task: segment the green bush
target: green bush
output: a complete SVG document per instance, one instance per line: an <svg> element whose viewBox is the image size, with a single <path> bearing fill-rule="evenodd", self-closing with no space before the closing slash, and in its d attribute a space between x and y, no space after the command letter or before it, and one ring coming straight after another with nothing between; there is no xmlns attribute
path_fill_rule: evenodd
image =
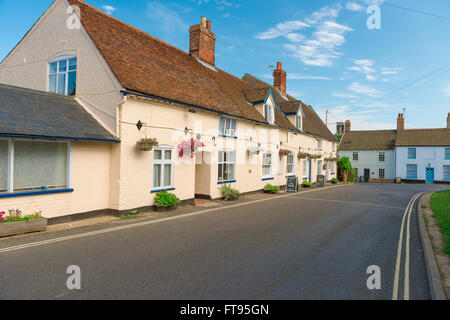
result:
<svg viewBox="0 0 450 320"><path fill-rule="evenodd" d="M239 198L240 196L240 192L229 185L225 185L224 183L220 189L221 192L224 199L225 200L235 200Z"/></svg>
<svg viewBox="0 0 450 320"><path fill-rule="evenodd" d="M280 191L280 188L278 186L270 185L272 184L268 184L264 187L264 191L276 193Z"/></svg>
<svg viewBox="0 0 450 320"><path fill-rule="evenodd" d="M356 174L355 169L353 168L349 170L348 178L348 182L355 182Z"/></svg>
<svg viewBox="0 0 450 320"><path fill-rule="evenodd" d="M336 178L334 178L331 180L332 184L336 184L340 181Z"/></svg>
<svg viewBox="0 0 450 320"><path fill-rule="evenodd" d="M158 207L164 207L166 208L175 207L180 203L180 199L178 198L173 194L166 191L161 191L163 192L158 192L155 198L155 205Z"/></svg>
<svg viewBox="0 0 450 320"><path fill-rule="evenodd" d="M308 187L312 187L314 184L310 182L309 182L306 180L305 179L302 183L302 187L306 188Z"/></svg>

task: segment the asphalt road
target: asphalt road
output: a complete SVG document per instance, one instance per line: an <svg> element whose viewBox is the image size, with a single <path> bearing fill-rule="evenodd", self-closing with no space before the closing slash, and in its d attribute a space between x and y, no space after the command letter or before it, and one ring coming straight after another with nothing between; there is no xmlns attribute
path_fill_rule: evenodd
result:
<svg viewBox="0 0 450 320"><path fill-rule="evenodd" d="M94 230L103 229L103 233L57 242L42 243L38 246L28 247L30 243L93 231L88 228L0 241L0 299L244 299L392 299L394 278L401 223L406 207L416 193L449 188L444 186L360 184L327 189L222 209L196 215L109 232L104 229L124 225L120 223L107 224ZM409 299L430 299L422 249L418 229L416 204L411 218ZM81 270L81 290L67 290L68 265L78 265ZM372 265L380 266L381 273L381 290L369 290L366 284L368 277L367 268ZM403 248L399 279L399 299L403 299L405 250ZM23 244L25 248L5 252L5 248Z"/></svg>

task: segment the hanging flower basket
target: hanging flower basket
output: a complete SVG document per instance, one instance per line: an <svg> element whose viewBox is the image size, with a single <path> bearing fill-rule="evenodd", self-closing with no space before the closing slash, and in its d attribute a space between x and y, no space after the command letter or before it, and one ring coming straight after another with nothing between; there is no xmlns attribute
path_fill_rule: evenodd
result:
<svg viewBox="0 0 450 320"><path fill-rule="evenodd" d="M310 158L313 159L321 159L322 157L322 155L318 154L317 154L310 155Z"/></svg>
<svg viewBox="0 0 450 320"><path fill-rule="evenodd" d="M327 158L323 160L325 160L325 162L333 162L337 160L337 158Z"/></svg>
<svg viewBox="0 0 450 320"><path fill-rule="evenodd" d="M292 152L292 151L285 149L280 149L279 151L279 155L282 156L286 156L293 153Z"/></svg>
<svg viewBox="0 0 450 320"><path fill-rule="evenodd" d="M307 159L310 155L308 153L298 152L297 157L299 160L302 159Z"/></svg>
<svg viewBox="0 0 450 320"><path fill-rule="evenodd" d="M137 146L138 150L147 152L152 150L153 148L154 147L158 145L159 143L156 138L144 138L137 142Z"/></svg>
<svg viewBox="0 0 450 320"><path fill-rule="evenodd" d="M182 158L186 155L190 154L191 158L193 158L196 151L197 152L201 147L205 147L205 146L201 141L193 139L190 140L185 140L181 142L178 146L178 155L181 159Z"/></svg>

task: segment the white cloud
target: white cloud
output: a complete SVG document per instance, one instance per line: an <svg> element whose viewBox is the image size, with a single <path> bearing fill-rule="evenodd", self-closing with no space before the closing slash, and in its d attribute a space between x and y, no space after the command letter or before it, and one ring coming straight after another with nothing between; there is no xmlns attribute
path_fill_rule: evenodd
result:
<svg viewBox="0 0 450 320"><path fill-rule="evenodd" d="M288 79L291 80L333 80L333 78L321 76L305 75L299 74L295 74L288 74Z"/></svg>
<svg viewBox="0 0 450 320"><path fill-rule="evenodd" d="M337 18L341 9L341 5L337 5L332 7L328 6L323 7L319 10L314 12L306 21L311 24L316 24L321 21L325 19L332 19Z"/></svg>
<svg viewBox="0 0 450 320"><path fill-rule="evenodd" d="M293 20L295 21L289 21L282 23L277 24L276 27L270 29L264 32L262 32L256 35L256 38L261 40L265 40L272 39L282 36L286 36L286 37L293 32L301 29L309 27L309 25L303 22L298 20Z"/></svg>
<svg viewBox="0 0 450 320"><path fill-rule="evenodd" d="M226 19L230 17L232 15L229 13L224 13L226 14L222 15L223 16L221 17Z"/></svg>
<svg viewBox="0 0 450 320"><path fill-rule="evenodd" d="M290 33L286 35L286 37L289 41L294 42L302 42L305 38L305 36L301 34L297 33Z"/></svg>
<svg viewBox="0 0 450 320"><path fill-rule="evenodd" d="M110 15L112 15L113 12L116 11L116 8L112 6L108 5L103 5L102 8L104 12Z"/></svg>
<svg viewBox="0 0 450 320"><path fill-rule="evenodd" d="M154 1L147 4L147 18L155 22L155 25L160 27L163 31L168 32L175 32L181 30L185 31L187 29L187 25L183 23L182 19L178 15L177 11L173 10L164 4L159 2Z"/></svg>
<svg viewBox="0 0 450 320"><path fill-rule="evenodd" d="M449 83L445 85L443 89L443 92L448 95L450 96L450 83Z"/></svg>
<svg viewBox="0 0 450 320"><path fill-rule="evenodd" d="M335 97L344 98L348 98L350 99L357 98L357 96L352 94L343 93L339 92L332 92L331 95Z"/></svg>
<svg viewBox="0 0 450 320"><path fill-rule="evenodd" d="M381 70L381 74L386 75L393 75L398 74L401 70L401 68L397 67L383 67Z"/></svg>
<svg viewBox="0 0 450 320"><path fill-rule="evenodd" d="M370 97L379 97L383 94L380 91L370 86L361 84L358 82L354 82L348 87L348 91L349 90L356 93L366 95Z"/></svg>
<svg viewBox="0 0 450 320"><path fill-rule="evenodd" d="M360 12L365 10L365 8L359 4L355 2L347 2L345 8L348 10L353 11Z"/></svg>

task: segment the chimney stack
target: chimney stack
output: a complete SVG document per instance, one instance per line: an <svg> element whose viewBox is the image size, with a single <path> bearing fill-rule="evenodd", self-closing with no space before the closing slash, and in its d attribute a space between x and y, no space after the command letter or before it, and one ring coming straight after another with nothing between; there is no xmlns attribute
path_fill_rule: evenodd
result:
<svg viewBox="0 0 450 320"><path fill-rule="evenodd" d="M274 87L278 88L281 92L286 93L286 84L287 76L286 72L282 70L282 63L278 61L276 70L274 70Z"/></svg>
<svg viewBox="0 0 450 320"><path fill-rule="evenodd" d="M399 113L398 115L397 124L397 129L398 131L406 129L405 128L405 122L404 115L403 113Z"/></svg>
<svg viewBox="0 0 450 320"><path fill-rule="evenodd" d="M201 60L213 66L215 65L215 43L216 39L215 35L211 30L211 21L207 21L207 17L201 17L201 24L195 25L190 27L190 55L198 57Z"/></svg>
<svg viewBox="0 0 450 320"><path fill-rule="evenodd" d="M447 129L450 129L450 113L448 113L447 122Z"/></svg>
<svg viewBox="0 0 450 320"><path fill-rule="evenodd" d="M344 129L345 133L349 133L351 130L351 122L350 120L346 120L344 127Z"/></svg>

